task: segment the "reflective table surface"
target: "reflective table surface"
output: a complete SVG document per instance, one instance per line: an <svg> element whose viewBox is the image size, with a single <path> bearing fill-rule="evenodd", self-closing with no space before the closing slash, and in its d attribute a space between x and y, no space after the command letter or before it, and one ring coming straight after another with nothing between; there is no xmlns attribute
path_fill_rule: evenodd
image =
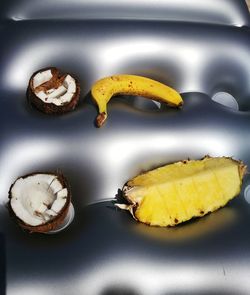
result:
<svg viewBox="0 0 250 295"><path fill-rule="evenodd" d="M249 16L245 2L237 0L205 1L191 0L183 12L184 1L149 1L147 5L140 1L119 2L107 1L106 5L101 1L65 1L44 2L23 0L19 1L3 1L0 17L1 52L0 57L1 72L0 79L1 120L0 129L0 251L0 291L4 289L7 295L55 295L59 294L80 295L136 294L151 295L182 294L250 294L250 181L249 174L245 177L241 194L222 209L201 219L196 219L174 228L156 228L137 223L126 213L114 208L114 200L125 182L140 172L168 163L188 158L199 159L208 154L212 156L229 156L243 160L250 168L250 43ZM61 170L67 177L72 187L74 215L72 222L62 231L52 234L32 234L22 231L10 217L6 205L9 187L17 177L31 172ZM182 94L184 104L181 110L172 109L141 97L121 96L112 99L108 106L109 117L104 127L100 129L95 128L94 121L97 111L89 92L92 84L102 76L125 73L147 76L172 86ZM78 77L81 85L81 101L75 111L61 116L48 116L27 105L25 94L29 78L36 70L48 66L55 66Z"/></svg>

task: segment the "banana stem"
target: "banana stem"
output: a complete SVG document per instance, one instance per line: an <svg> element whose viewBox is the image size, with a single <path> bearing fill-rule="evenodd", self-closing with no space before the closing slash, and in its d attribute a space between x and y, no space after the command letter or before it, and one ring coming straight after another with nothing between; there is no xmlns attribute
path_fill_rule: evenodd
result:
<svg viewBox="0 0 250 295"><path fill-rule="evenodd" d="M96 118L96 124L98 128L102 127L104 124L107 118L107 113L105 112L101 112L103 113L99 113Z"/></svg>

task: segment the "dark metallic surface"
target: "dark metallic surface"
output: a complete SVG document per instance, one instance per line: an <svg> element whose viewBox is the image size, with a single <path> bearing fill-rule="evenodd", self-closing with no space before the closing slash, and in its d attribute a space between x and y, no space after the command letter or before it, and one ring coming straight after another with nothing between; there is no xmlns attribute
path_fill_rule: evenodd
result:
<svg viewBox="0 0 250 295"><path fill-rule="evenodd" d="M37 0L25 0L13 1L4 0L0 2L2 6L0 13L3 19L21 20L54 19L61 19L65 20L80 19L145 19L183 21L190 21L212 23L241 26L249 24L249 16L246 4L244 0L211 0L207 1L193 0L180 0L176 1L170 0L139 0L135 1L131 0L122 0L118 1L110 0L72 0L56 0L52 1L46 0L41 1Z"/></svg>
<svg viewBox="0 0 250 295"><path fill-rule="evenodd" d="M171 229L152 228L135 222L127 213L115 209L111 201L125 182L138 173L158 165L187 158L200 158L207 154L214 156L232 156L243 161L250 166L250 79L249 28L245 26L249 18L243 1L222 1L190 1L190 14L184 14L183 7L173 1L159 1L153 10L137 1L135 10L110 3L104 10L103 3L72 1L67 17L64 5L59 10L59 0L43 6L40 1L12 1L3 4L0 28L1 43L0 56L1 73L0 80L1 101L0 148L0 229L6 240L7 295L81 294L92 295L123 294L163 295L170 294L250 294L250 197L243 192L250 182L249 174L245 179L241 195L224 208L208 216ZM72 187L75 218L65 231L52 235L29 234L20 230L11 219L5 206L10 185L19 176L35 171L61 169L68 178ZM181 110L170 109L139 97L114 98L109 105L109 117L106 125L100 129L94 128L94 121L97 111L90 98L89 91L92 83L100 77L117 73L127 73L144 75L161 81L178 89L183 95L184 105ZM76 111L63 116L47 116L26 105L25 92L29 77L35 70L52 65L73 73L81 80L82 101ZM163 5L167 12L170 5L176 13L175 22L169 20L168 14L163 22ZM233 109L214 102L219 92L219 100ZM189 22L198 22L201 18L210 24ZM21 15L22 21L11 21ZM206 10L206 19L199 13ZM131 11L135 12L128 21ZM177 22L180 18L187 22Z"/></svg>
<svg viewBox="0 0 250 295"><path fill-rule="evenodd" d="M5 239L3 234L1 232L0 235L0 294L5 294L6 285L6 262L5 243Z"/></svg>

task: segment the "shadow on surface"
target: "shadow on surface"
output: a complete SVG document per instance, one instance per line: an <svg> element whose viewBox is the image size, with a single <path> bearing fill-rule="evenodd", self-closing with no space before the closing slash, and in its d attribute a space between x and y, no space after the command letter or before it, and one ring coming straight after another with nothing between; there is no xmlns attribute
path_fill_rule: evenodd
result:
<svg viewBox="0 0 250 295"><path fill-rule="evenodd" d="M100 293L100 295L139 295L141 294L135 291L131 288L127 287L122 287L110 286L105 289L105 290Z"/></svg>

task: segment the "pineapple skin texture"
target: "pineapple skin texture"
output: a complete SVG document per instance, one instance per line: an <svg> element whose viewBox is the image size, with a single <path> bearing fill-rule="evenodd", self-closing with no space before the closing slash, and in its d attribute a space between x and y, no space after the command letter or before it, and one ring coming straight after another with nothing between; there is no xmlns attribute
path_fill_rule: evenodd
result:
<svg viewBox="0 0 250 295"><path fill-rule="evenodd" d="M173 226L189 220L195 217L200 217L210 212L212 212L226 205L232 199L240 193L243 178L246 168L242 163L230 158L222 157L215 158L207 157L199 161L189 160L174 163L148 172L140 175L128 181L123 190L125 198L130 202L129 209L133 214L134 218L143 223L153 226Z"/></svg>
<svg viewBox="0 0 250 295"><path fill-rule="evenodd" d="M97 81L94 83L91 89L91 94L93 99L97 104L99 110L99 114L96 119L96 123L98 127L102 126L107 118L107 105L110 99L115 95L121 94L130 95L137 95L146 97L163 102L173 106L178 107L182 105L183 101L179 93L174 89L159 82L142 76L132 75L116 75L107 77Z"/></svg>

